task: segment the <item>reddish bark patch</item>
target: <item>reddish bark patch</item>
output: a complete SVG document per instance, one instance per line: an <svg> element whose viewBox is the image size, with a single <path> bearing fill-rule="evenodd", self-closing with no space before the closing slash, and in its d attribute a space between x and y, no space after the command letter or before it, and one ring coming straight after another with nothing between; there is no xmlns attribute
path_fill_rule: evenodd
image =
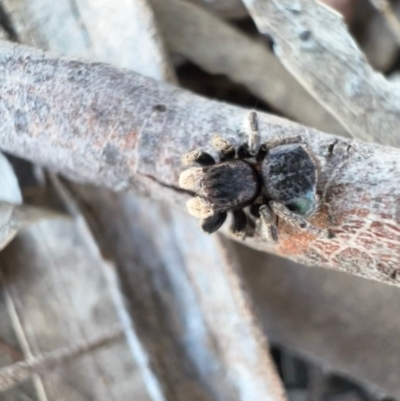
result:
<svg viewBox="0 0 400 401"><path fill-rule="evenodd" d="M279 231L282 233L278 247L278 252L284 255L289 255L304 254L309 250L310 244L314 242L317 238L314 235L296 230L280 221ZM322 206L318 212L308 221L316 227L323 229L328 229L329 225L328 209L326 206Z"/></svg>
<svg viewBox="0 0 400 401"><path fill-rule="evenodd" d="M278 253L285 255L295 255L304 254L307 250L309 248L310 244L315 238L313 235L306 233L288 233L280 236L278 247Z"/></svg>
<svg viewBox="0 0 400 401"><path fill-rule="evenodd" d="M117 142L121 145L121 150L132 150L136 148L138 144L138 135L137 131L132 131L121 137L120 138Z"/></svg>

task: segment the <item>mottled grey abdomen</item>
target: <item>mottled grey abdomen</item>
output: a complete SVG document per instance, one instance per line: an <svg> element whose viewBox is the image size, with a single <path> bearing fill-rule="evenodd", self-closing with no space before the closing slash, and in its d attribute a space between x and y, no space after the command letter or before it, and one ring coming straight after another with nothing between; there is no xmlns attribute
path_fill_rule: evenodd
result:
<svg viewBox="0 0 400 401"><path fill-rule="evenodd" d="M290 144L288 145L280 145L269 150L262 163L261 170L265 195L268 199L277 201L284 204L297 213L304 215L309 214L314 206L317 175L315 163L309 153L299 144Z"/></svg>

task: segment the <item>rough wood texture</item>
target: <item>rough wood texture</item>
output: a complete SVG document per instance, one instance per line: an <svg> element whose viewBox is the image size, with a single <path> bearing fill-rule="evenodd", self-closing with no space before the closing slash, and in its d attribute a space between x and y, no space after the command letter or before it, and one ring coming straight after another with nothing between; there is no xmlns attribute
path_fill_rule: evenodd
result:
<svg viewBox="0 0 400 401"><path fill-rule="evenodd" d="M400 92L379 73L375 72L367 63L365 58L348 32L341 16L330 8L315 0L243 0L261 33L271 34L275 42L274 51L284 65L311 94L333 114L348 130L356 138L393 146L400 146L400 137L398 133L400 122Z"/></svg>
<svg viewBox="0 0 400 401"><path fill-rule="evenodd" d="M69 363L75 359L82 357L85 354L113 344L122 338L124 333L120 326L115 329L110 331L106 334L72 346L58 349L44 353L36 357L29 358L10 365L0 370L0 393L8 390L27 381L35 375L40 374L49 374L53 368L54 370L61 365Z"/></svg>
<svg viewBox="0 0 400 401"><path fill-rule="evenodd" d="M106 62L110 62L119 67L129 68L134 64L138 73L160 79L166 77L171 81L175 80L173 71L165 60L167 60L161 41L155 39L158 35L153 14L145 0L123 0L116 2L112 0L81 0L77 1L63 0L54 1L50 0L1 0L4 10L9 16L14 29L20 42L63 55L68 55Z"/></svg>
<svg viewBox="0 0 400 401"><path fill-rule="evenodd" d="M225 22L199 7L181 0L151 0L157 19L169 52L183 55L200 67L212 74L225 74L233 81L246 86L249 90L276 110L283 112L287 117L304 124L328 132L348 136L346 131L290 74L270 51L265 44L249 37L229 23Z"/></svg>
<svg viewBox="0 0 400 401"><path fill-rule="evenodd" d="M8 295L8 311L12 313L15 328L26 357L37 356L45 352L81 343L109 330L120 323L117 316L107 288L107 284L95 258L84 245L73 223L60 220L39 223L23 233L0 254L0 264L5 277L5 284ZM104 400L116 399L121 400L148 400L141 378L125 342L120 341L104 349L83 357L42 376L41 380L35 383L39 399L85 400L89 399Z"/></svg>
<svg viewBox="0 0 400 401"><path fill-rule="evenodd" d="M236 144L245 141L245 135L237 132L247 114L246 110L205 99L126 71L122 71L100 64L61 60L31 49L3 43L1 47L0 66L0 88L3 94L0 104L0 116L3 122L0 130L1 148L58 171L74 179L104 185L115 190L130 190L182 206L188 195L177 189L181 155L191 149L201 147L211 151L209 140L215 131ZM276 245L248 240L247 244L278 253L306 264L336 268L366 277L398 285L399 241L399 213L398 208L400 193L398 182L400 167L399 151L391 148L345 140L297 125L276 117L260 114L260 127L262 141L275 135L302 134L320 163L321 170L318 190L321 196L322 207L310 221L321 227L330 227L336 234L335 240L319 239L296 232L282 224L282 240Z"/></svg>
<svg viewBox="0 0 400 401"><path fill-rule="evenodd" d="M10 317L8 313L3 290L0 285L0 369L5 366L7 366L17 362L23 359L23 354L19 343L15 335ZM31 382L26 382L17 388L10 390L6 393L0 393L0 401L21 401L26 400L33 401L37 399Z"/></svg>
<svg viewBox="0 0 400 401"><path fill-rule="evenodd" d="M246 247L241 246L236 248L243 272L255 301L267 333L272 343L284 345L327 371L337 372L359 382L376 391L398 399L400 395L398 375L400 368L400 348L398 340L400 333L400 323L397 318L400 301L400 291L396 288L346 275L340 272L297 265L270 255L263 255Z"/></svg>

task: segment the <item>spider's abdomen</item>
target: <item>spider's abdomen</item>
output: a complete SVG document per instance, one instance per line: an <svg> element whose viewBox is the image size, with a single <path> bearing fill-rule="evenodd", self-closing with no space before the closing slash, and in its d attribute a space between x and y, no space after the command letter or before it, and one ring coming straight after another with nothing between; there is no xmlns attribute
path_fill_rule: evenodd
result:
<svg viewBox="0 0 400 401"><path fill-rule="evenodd" d="M205 198L211 203L216 210L225 210L234 209L238 207L243 207L250 203L258 196L260 188L260 184L258 175L255 169L248 163L244 161L235 159L211 166L206 169L204 177L201 184L203 193L205 194Z"/></svg>
<svg viewBox="0 0 400 401"><path fill-rule="evenodd" d="M269 150L261 165L261 171L265 195L271 200L277 201L284 204L292 210L302 215L308 215L314 210L316 199L315 190L316 192L317 173L315 163L311 156L302 145L298 144L285 145L277 146Z"/></svg>

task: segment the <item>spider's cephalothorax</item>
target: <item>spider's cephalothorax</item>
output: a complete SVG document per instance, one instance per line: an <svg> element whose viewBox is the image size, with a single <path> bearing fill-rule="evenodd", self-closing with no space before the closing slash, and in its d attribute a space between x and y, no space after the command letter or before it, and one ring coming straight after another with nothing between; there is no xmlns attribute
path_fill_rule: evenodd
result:
<svg viewBox="0 0 400 401"><path fill-rule="evenodd" d="M253 220L242 210L249 205L252 216L257 217L263 234L267 239L276 241L278 237L276 223L277 217L286 221L294 227L319 235L328 235L327 231L312 226L306 219L315 212L318 206L318 198L316 192L318 173L314 159L299 136L285 136L273 139L259 146L259 141L257 117L255 112L250 112L246 123L249 139L248 143L241 145L236 152L231 144L218 136L213 137L212 145L221 153L220 162L216 163L212 156L200 150L187 153L182 157L183 165L197 163L202 167L192 167L182 172L179 181L181 187L195 192L196 196L188 201L187 206L190 213L194 216L202 219L201 225L204 231L211 233L219 229L227 217L227 212L233 212L233 223L231 230L234 235L244 237L254 229Z"/></svg>

